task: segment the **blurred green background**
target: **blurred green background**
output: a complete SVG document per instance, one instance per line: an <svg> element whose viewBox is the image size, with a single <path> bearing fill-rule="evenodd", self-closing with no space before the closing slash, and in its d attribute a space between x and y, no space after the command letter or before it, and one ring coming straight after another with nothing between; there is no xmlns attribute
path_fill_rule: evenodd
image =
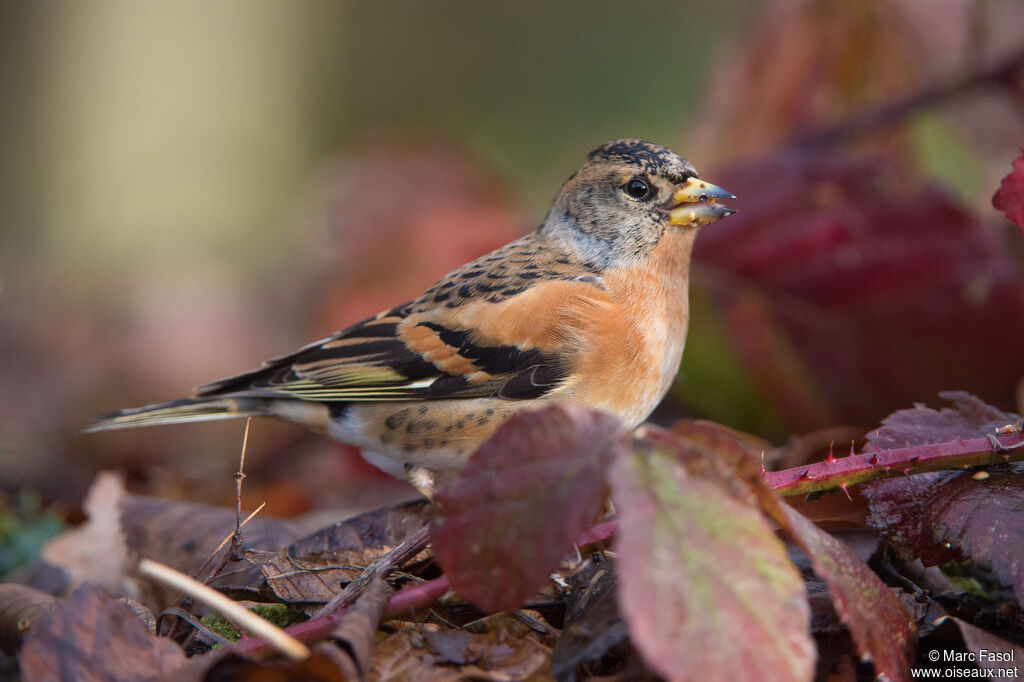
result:
<svg viewBox="0 0 1024 682"><path fill-rule="evenodd" d="M159 267L175 267L198 252L245 273L274 268L294 237L289 231L322 164L366 132L409 131L447 138L468 148L512 180L537 217L585 152L606 139L638 135L670 143L678 141L716 58L734 36L746 4L736 0L708 5L661 1L630 8L620 2L285 2L278 0L170 3L101 0L85 3L7 2L0 9L4 90L2 109L2 222L5 271L12 259L57 258L62 277L121 279Z"/></svg>
<svg viewBox="0 0 1024 682"><path fill-rule="evenodd" d="M679 150L713 181L733 161L758 158L809 129L966 73L1024 44L1024 3L1014 0L852 0L583 2L347 2L263 0L39 2L8 0L0 9L0 509L77 502L96 469L121 467L134 490L193 500L231 501L241 423L223 423L82 436L77 433L96 412L181 396L195 385L250 368L423 289L444 272L536 226L561 183L596 145L620 137L644 137ZM1024 138L1021 110L1005 93L982 92L909 118L901 131L887 131L864 146L892 161L906 188L921 179L945 179L964 204L1006 235L988 201ZM679 395L691 412L780 439L808 424L784 421L726 342L733 330L713 317L718 301L698 290L695 309L706 319L690 338ZM332 447L287 425L258 422L250 441L252 498L278 500L269 513L283 516L335 502L371 473L326 455ZM39 504L14 504L17 490L39 492Z"/></svg>

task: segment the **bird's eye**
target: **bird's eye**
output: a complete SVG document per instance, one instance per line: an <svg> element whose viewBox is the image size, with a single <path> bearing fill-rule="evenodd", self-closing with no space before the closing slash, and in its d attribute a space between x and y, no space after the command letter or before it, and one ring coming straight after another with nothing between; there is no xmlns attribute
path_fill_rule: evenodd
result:
<svg viewBox="0 0 1024 682"><path fill-rule="evenodd" d="M652 198L654 193L649 183L643 178L638 176L629 180L623 187L624 191L631 197L638 200L644 200Z"/></svg>

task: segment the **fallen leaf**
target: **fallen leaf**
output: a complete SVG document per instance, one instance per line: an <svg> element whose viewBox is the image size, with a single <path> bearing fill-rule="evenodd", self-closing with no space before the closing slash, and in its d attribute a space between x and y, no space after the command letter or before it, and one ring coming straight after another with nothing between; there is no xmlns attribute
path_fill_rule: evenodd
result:
<svg viewBox="0 0 1024 682"><path fill-rule="evenodd" d="M72 586L88 581L101 586L115 594L140 593L146 602L161 607L169 605L179 597L177 593L151 583L140 583L134 575L134 569L141 558L150 558L183 572L194 574L210 556L218 545L235 530L236 516L235 510L126 494L121 475L103 471L97 476L85 504L88 521L50 541L43 549L43 559L70 574ZM306 531L300 524L257 516L243 527L243 550L256 546L279 547L303 535ZM253 568L251 579L237 572L230 579L245 585L253 581L257 572ZM227 584L222 579L214 585Z"/></svg>
<svg viewBox="0 0 1024 682"><path fill-rule="evenodd" d="M452 485L438 492L436 499L440 511L432 525L431 536L436 557L458 593L485 610L505 610L519 606L542 586L579 534L595 520L607 496L605 475L621 434L621 424L606 413L575 406L559 406L513 415L475 452Z"/></svg>
<svg viewBox="0 0 1024 682"><path fill-rule="evenodd" d="M154 560L186 573L195 573L211 556L219 544L233 532L236 522L236 511L232 509L128 495L119 504L119 518L125 538L129 566L132 571L142 557ZM303 535L307 530L300 524L256 515L242 529L242 553L256 547L279 547ZM145 580L136 584L146 603L162 608L177 602L179 592ZM211 586L225 589L253 585L260 575L255 568L242 564L239 568L215 579ZM226 544L215 556L213 564L229 548Z"/></svg>
<svg viewBox="0 0 1024 682"><path fill-rule="evenodd" d="M256 567L262 575L269 590L283 603L298 607L324 604L340 593L344 586L360 573L359 569L354 567L347 568L324 560L303 560L291 556L287 548L275 551L263 550L248 550L245 554L245 559Z"/></svg>
<svg viewBox="0 0 1024 682"><path fill-rule="evenodd" d="M70 530L51 540L43 547L42 558L47 562L64 570L69 578L69 589L75 589L86 582L103 587L117 594L123 593L128 560L128 550L121 522L120 506L126 496L123 476L112 472L100 472L95 479L83 504L84 511L88 519L85 524Z"/></svg>
<svg viewBox="0 0 1024 682"><path fill-rule="evenodd" d="M187 671L189 675L180 682L287 682L353 682L363 679L350 659L335 646L328 644L319 644L314 649L312 655L299 661L259 661L239 656L228 651L217 652L209 661L192 659Z"/></svg>
<svg viewBox="0 0 1024 682"><path fill-rule="evenodd" d="M287 550L289 555L298 559L365 566L385 554L428 523L433 513L433 505L422 498L376 509L319 530L292 543Z"/></svg>
<svg viewBox="0 0 1024 682"><path fill-rule="evenodd" d="M428 622L416 628L404 628L390 635L375 648L373 666L369 678L377 680L441 681L474 679L507 682L513 680L552 680L547 670L551 652L531 637L516 638L501 630L482 634L475 634L458 630L444 630Z"/></svg>
<svg viewBox="0 0 1024 682"><path fill-rule="evenodd" d="M169 679L186 661L183 651L171 640L152 636L132 612L99 587L85 585L76 590L68 601L60 604L55 610L38 624L36 628L25 640L19 655L19 662L24 680L75 680L79 682L134 682Z"/></svg>
<svg viewBox="0 0 1024 682"><path fill-rule="evenodd" d="M17 652L23 639L35 626L37 622L57 607L58 601L51 595L28 586L10 583L0 584L0 651L10 654Z"/></svg>
<svg viewBox="0 0 1024 682"><path fill-rule="evenodd" d="M376 641L376 635L383 611L393 591L381 578L375 578L355 603L348 608L331 634L329 638L347 656L351 658L361 678L365 679L371 665L373 647Z"/></svg>
<svg viewBox="0 0 1024 682"><path fill-rule="evenodd" d="M1017 599L1024 604L1024 565L1021 550L1024 545L1024 472L1013 470L1004 472L991 472L982 480L976 480L971 473L944 472L878 481L863 485L863 493L870 501L868 523L887 537L905 558L919 557L928 566L969 558L992 569L1005 585L1012 586Z"/></svg>

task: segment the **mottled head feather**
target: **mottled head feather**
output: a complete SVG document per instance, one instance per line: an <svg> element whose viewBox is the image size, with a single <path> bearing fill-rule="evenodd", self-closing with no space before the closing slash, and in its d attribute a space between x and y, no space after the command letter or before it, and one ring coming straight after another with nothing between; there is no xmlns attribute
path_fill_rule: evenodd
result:
<svg viewBox="0 0 1024 682"><path fill-rule="evenodd" d="M632 138L618 140L604 144L589 153L588 159L591 164L606 162L612 164L627 164L636 166L649 174L664 177L675 183L681 183L691 177L699 177L696 171L690 163L671 150L645 140Z"/></svg>
<svg viewBox="0 0 1024 682"><path fill-rule="evenodd" d="M565 183L541 230L557 236L590 271L600 271L608 267L633 264L642 260L659 241L666 228L674 190L689 178L698 177L696 170L688 161L669 149L641 139L623 139L604 144L590 153L586 164ZM625 185L632 178L641 178L653 188L654 194L642 201L630 198L625 192Z"/></svg>

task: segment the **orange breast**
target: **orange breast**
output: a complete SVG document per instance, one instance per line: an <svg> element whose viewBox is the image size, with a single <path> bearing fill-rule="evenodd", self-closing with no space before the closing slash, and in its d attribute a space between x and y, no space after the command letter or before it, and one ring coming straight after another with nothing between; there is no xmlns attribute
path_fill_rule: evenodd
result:
<svg viewBox="0 0 1024 682"><path fill-rule="evenodd" d="M670 228L643 265L606 271L603 277L615 306L597 318L587 336L591 343L579 357L578 371L580 380L573 400L614 412L631 428L645 419L664 396L678 371L688 324L688 287L690 258L695 230Z"/></svg>

